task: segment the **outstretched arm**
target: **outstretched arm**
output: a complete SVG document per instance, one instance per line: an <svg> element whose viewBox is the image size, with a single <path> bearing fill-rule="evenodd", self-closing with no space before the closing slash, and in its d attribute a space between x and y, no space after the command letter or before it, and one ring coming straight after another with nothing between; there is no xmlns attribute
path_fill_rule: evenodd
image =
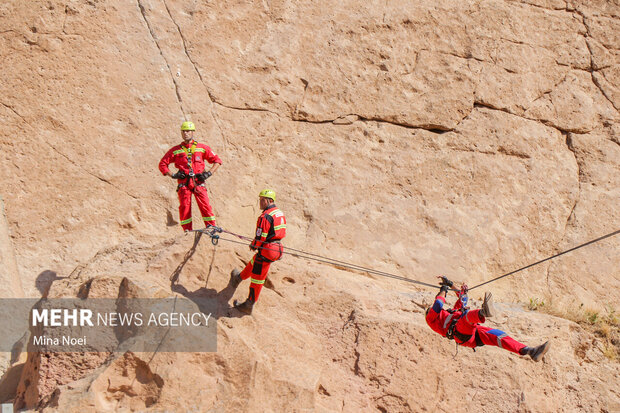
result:
<svg viewBox="0 0 620 413"><path fill-rule="evenodd" d="M435 315L430 315L431 319L435 318L442 310L444 304L446 300L447 294L453 284L447 277L443 276L439 276L440 280L440 291L436 296L435 301L431 308L427 311L427 317L429 317L429 312L432 311Z"/></svg>
<svg viewBox="0 0 620 413"><path fill-rule="evenodd" d="M440 284L441 287L439 292L436 296L436 298L440 296L444 297L445 298L447 297L447 293L451 288L453 286L453 282L449 280L446 276L438 276L440 277L437 277L441 279Z"/></svg>
<svg viewBox="0 0 620 413"><path fill-rule="evenodd" d="M441 286L439 293L436 296L436 298L441 296L442 297L446 298L447 296L447 292L449 291L449 287L444 285L445 286Z"/></svg>

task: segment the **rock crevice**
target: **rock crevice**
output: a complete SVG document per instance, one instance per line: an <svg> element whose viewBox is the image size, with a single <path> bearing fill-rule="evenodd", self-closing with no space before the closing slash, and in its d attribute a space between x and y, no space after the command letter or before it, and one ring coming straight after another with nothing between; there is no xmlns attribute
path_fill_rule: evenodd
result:
<svg viewBox="0 0 620 413"><path fill-rule="evenodd" d="M183 105L183 103L179 88L179 85L173 74L168 60L165 56L164 52L159 44L155 33L147 16L146 10L141 0L137 0L137 4L144 21L146 25L151 38L153 42L156 46L165 64L173 84L179 107L184 116L186 115Z"/></svg>

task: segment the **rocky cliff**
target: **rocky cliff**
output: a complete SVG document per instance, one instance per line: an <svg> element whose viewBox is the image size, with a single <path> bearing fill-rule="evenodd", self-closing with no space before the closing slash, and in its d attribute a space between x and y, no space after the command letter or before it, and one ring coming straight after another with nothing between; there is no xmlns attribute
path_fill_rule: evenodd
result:
<svg viewBox="0 0 620 413"><path fill-rule="evenodd" d="M238 234L252 235L258 213L257 193L265 187L274 188L288 219L287 246L430 283L441 273L471 286L620 228L620 5L617 0L326 1L60 0L7 1L0 3L0 158L0 189L7 216L1 258L4 297L75 297L86 288L96 296L116 298L129 284L133 295L143 297L208 297L219 302L217 353L166 353L84 354L72 359L59 354L23 353L4 363L0 394L20 407L50 411L447 411L462 407L487 411L620 411L617 301L620 295L620 235L605 240L486 286L495 296L501 314L488 323L531 345L551 339L554 347L541 364L492 347L455 352L454 343L431 332L422 317L436 290L287 256L275 264L252 317L239 317L228 304L247 295L247 281L234 294L226 289L229 272L252 257L247 247L222 241L216 248L203 239L192 252L193 236L180 233L174 182L160 175L156 165L167 149L180 141L179 124L186 119L196 123L198 140L209 145L224 162L207 184L219 225ZM471 300L478 305L483 289L472 291Z"/></svg>

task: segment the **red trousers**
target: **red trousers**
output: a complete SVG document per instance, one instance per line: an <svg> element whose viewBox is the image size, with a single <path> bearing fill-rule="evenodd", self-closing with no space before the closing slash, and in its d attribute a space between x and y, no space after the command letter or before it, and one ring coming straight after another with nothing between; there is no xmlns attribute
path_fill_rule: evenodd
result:
<svg viewBox="0 0 620 413"><path fill-rule="evenodd" d="M477 324L484 323L485 319L479 314L480 310L470 310L458 320L455 326L455 331L463 335L472 335L467 341L463 342L455 335L455 339L460 345L473 348L480 344L496 346L515 353L520 354L520 350L526 346L508 336L505 332Z"/></svg>
<svg viewBox="0 0 620 413"><path fill-rule="evenodd" d="M258 300L261 291L266 279L271 263L280 259L282 254L282 245L279 243L264 243L261 248L248 263L239 276L244 280L251 277L251 281L248 299L254 302Z"/></svg>
<svg viewBox="0 0 620 413"><path fill-rule="evenodd" d="M179 210L179 214L181 226L185 230L192 230L192 222L191 203L192 191L186 186L178 188ZM209 202L207 190L204 186L195 186L193 192L199 208L201 212L205 226L216 225L214 214Z"/></svg>

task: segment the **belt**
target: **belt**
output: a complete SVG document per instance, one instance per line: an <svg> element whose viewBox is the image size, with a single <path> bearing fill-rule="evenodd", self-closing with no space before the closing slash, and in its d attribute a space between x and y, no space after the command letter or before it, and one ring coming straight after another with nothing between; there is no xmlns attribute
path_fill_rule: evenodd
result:
<svg viewBox="0 0 620 413"><path fill-rule="evenodd" d="M472 335L472 334L466 335L468 334L464 334L455 329L453 333L453 336L458 339L458 341L460 341L459 345L467 342L471 339Z"/></svg>

